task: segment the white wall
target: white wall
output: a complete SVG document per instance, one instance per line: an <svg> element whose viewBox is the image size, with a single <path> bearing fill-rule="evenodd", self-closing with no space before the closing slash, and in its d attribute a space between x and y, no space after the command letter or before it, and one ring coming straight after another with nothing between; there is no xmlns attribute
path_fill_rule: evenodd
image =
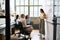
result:
<svg viewBox="0 0 60 40"><path fill-rule="evenodd" d="M53 25L51 24L49 24L54 22L52 21L53 19L53 0L44 0L44 3L43 8L47 16L47 19L45 21L45 40L53 40ZM48 22L46 22L47 20ZM48 23L49 21L50 23Z"/></svg>
<svg viewBox="0 0 60 40"><path fill-rule="evenodd" d="M15 4L14 6L14 0L10 0L10 11L11 13L15 13L15 8L14 10L15 6L14 8Z"/></svg>

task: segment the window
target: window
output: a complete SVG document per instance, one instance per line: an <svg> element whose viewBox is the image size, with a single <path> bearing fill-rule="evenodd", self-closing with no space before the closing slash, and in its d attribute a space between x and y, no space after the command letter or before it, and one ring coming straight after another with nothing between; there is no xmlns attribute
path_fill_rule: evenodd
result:
<svg viewBox="0 0 60 40"><path fill-rule="evenodd" d="M34 17L37 17L38 15L38 7L34 7Z"/></svg>
<svg viewBox="0 0 60 40"><path fill-rule="evenodd" d="M60 0L55 0L54 9L54 13L57 17L60 16Z"/></svg>
<svg viewBox="0 0 60 40"><path fill-rule="evenodd" d="M30 7L30 17L33 17L33 7Z"/></svg>
<svg viewBox="0 0 60 40"><path fill-rule="evenodd" d="M25 5L28 5L28 0L25 0Z"/></svg>
<svg viewBox="0 0 60 40"><path fill-rule="evenodd" d="M21 8L17 7L16 8L16 14L19 14L20 11L18 10Z"/></svg>
<svg viewBox="0 0 60 40"><path fill-rule="evenodd" d="M33 1L34 5L38 5L39 1L40 0L35 0Z"/></svg>
<svg viewBox="0 0 60 40"><path fill-rule="evenodd" d="M28 15L28 7L25 7L25 15Z"/></svg>
<svg viewBox="0 0 60 40"><path fill-rule="evenodd" d="M21 0L16 0L15 4L16 2L16 5L19 5L21 3L19 1Z"/></svg>
<svg viewBox="0 0 60 40"><path fill-rule="evenodd" d="M30 0L30 5L33 5L34 0Z"/></svg>
<svg viewBox="0 0 60 40"><path fill-rule="evenodd" d="M39 17L40 12L39 11L39 7L43 8L42 7L42 1L40 0L16 0L16 14L20 14L24 13L25 15L29 14L31 18L32 17Z"/></svg>
<svg viewBox="0 0 60 40"><path fill-rule="evenodd" d="M21 0L19 2L21 1L21 4L19 5L25 5L25 0Z"/></svg>

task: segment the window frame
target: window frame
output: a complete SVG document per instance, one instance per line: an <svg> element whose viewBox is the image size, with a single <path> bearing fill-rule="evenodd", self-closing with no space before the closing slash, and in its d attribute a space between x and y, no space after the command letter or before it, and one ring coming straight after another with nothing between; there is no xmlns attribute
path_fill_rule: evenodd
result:
<svg viewBox="0 0 60 40"><path fill-rule="evenodd" d="M34 12L34 7L38 7L38 10L40 6L43 7L41 6L43 5L39 5L39 0L38 1L38 5L34 5L34 0L33 1L33 5L30 5L30 0L28 0L28 5L23 4L25 5L14 5L17 7L22 7L20 6L25 7L27 6L28 8L28 14L31 18L30 13L30 7L33 7L33 15L32 17L36 17L34 16L35 13ZM38 16L36 16L37 18L39 16L38 13L39 15L39 11L37 13ZM16 2L15 1L15 3L16 3ZM15 10L16 10L16 9L15 8Z"/></svg>

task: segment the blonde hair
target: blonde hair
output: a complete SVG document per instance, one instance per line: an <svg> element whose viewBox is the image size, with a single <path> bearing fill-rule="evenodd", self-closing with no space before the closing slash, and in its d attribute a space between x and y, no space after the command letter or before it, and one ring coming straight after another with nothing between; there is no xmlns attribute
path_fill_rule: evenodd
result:
<svg viewBox="0 0 60 40"><path fill-rule="evenodd" d="M25 18L25 15L23 14L21 14L21 18Z"/></svg>

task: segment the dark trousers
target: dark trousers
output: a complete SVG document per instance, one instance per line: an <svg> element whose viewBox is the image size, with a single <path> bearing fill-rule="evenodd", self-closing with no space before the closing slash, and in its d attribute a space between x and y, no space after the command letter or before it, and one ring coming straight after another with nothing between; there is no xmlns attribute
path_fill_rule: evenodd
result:
<svg viewBox="0 0 60 40"><path fill-rule="evenodd" d="M40 33L44 34L45 36L45 24L44 19L40 19Z"/></svg>
<svg viewBox="0 0 60 40"><path fill-rule="evenodd" d="M12 34L15 34L15 28L12 28Z"/></svg>

